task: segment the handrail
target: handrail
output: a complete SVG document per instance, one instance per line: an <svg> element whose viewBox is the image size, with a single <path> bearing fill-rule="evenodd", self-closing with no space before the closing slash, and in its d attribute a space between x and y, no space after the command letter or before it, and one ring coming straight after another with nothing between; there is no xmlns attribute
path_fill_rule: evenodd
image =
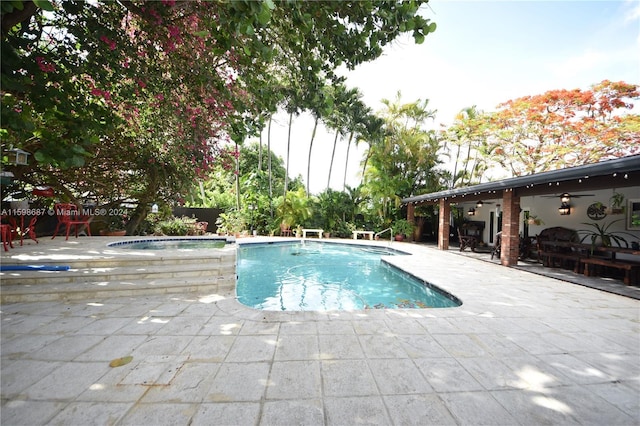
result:
<svg viewBox="0 0 640 426"><path fill-rule="evenodd" d="M382 234L386 232L386 231L390 231L390 241L393 241L393 231L391 227L385 229L384 230L379 232L374 235L374 237L377 237Z"/></svg>

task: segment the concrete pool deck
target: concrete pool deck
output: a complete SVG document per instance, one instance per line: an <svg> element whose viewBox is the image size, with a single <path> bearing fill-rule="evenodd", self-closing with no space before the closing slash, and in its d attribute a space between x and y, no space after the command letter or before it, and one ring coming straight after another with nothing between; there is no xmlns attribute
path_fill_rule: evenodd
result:
<svg viewBox="0 0 640 426"><path fill-rule="evenodd" d="M118 297L66 302L34 302L1 305L1 425L66 424L176 425L225 424L231 425L476 424L543 424L634 425L640 422L640 301L416 244L393 242L390 246L414 254L390 258L391 262L457 296L464 304L456 308L338 312L259 312L237 303L233 286L223 286L215 293ZM4 264L12 256L38 256L49 251L99 256L107 239L98 237L28 243L1 256ZM130 364L110 368L111 360L132 355ZM246 242L270 240L250 237Z"/></svg>

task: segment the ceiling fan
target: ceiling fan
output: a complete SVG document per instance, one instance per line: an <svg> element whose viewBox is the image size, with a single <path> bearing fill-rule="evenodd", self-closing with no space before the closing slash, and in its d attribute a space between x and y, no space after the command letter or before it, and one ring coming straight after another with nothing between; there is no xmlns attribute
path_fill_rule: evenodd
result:
<svg viewBox="0 0 640 426"><path fill-rule="evenodd" d="M476 203L476 207L479 208L480 208L485 204L492 205L490 204L495 204L494 202L478 200Z"/></svg>
<svg viewBox="0 0 640 426"><path fill-rule="evenodd" d="M542 197L547 198L577 198L584 197L595 196L595 194L574 194L566 193L566 192L561 194L547 195L542 195Z"/></svg>

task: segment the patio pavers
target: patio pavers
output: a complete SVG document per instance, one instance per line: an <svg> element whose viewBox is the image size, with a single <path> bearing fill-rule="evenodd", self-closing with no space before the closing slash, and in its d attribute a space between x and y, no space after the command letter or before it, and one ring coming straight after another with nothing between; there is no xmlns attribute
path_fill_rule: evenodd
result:
<svg viewBox="0 0 640 426"><path fill-rule="evenodd" d="M640 423L640 301L416 244L393 242L391 246L414 254L390 258L391 262L448 291L464 301L458 308L337 312L263 312L244 307L235 300L233 288L220 289L219 294L183 294L109 298L67 302L38 302L1 305L1 425L46 424L149 424L265 424L347 425L356 424L591 424L632 425ZM110 368L110 360L132 354L131 364ZM88 244L102 244L100 238L82 240ZM25 246L19 250L43 250L38 246Z"/></svg>

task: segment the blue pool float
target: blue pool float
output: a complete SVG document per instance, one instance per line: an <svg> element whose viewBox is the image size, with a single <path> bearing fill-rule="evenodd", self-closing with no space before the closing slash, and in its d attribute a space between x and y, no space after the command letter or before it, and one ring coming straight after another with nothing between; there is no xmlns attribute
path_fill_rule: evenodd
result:
<svg viewBox="0 0 640 426"><path fill-rule="evenodd" d="M68 271L70 268L70 266L64 265L0 265L0 271L26 271L30 270L51 271Z"/></svg>

